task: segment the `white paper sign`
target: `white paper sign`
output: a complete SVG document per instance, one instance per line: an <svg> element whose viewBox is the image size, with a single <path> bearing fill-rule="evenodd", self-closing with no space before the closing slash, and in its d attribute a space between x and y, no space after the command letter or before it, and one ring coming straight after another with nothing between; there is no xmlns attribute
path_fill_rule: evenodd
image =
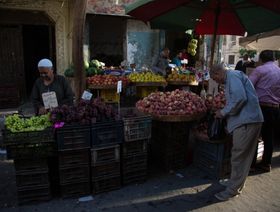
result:
<svg viewBox="0 0 280 212"><path fill-rule="evenodd" d="M122 91L122 81L118 81L117 86L117 93L121 93Z"/></svg>
<svg viewBox="0 0 280 212"><path fill-rule="evenodd" d="M45 92L47 93L43 93L42 96L43 101L45 109L47 109L54 108L58 106L58 102L57 100L56 93L54 92Z"/></svg>
<svg viewBox="0 0 280 212"><path fill-rule="evenodd" d="M84 91L82 95L82 99L87 100L91 100L93 94L87 91Z"/></svg>

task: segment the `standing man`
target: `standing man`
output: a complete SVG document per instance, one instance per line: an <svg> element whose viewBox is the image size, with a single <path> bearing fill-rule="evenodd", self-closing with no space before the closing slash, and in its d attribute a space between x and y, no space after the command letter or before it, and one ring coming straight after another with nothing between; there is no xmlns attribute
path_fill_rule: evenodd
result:
<svg viewBox="0 0 280 212"><path fill-rule="evenodd" d="M210 72L210 76L219 84L225 84L226 105L223 109L216 112L216 118L227 118L227 126L229 133L233 133L233 145L231 154L231 175L230 179L227 183L225 191L216 194L215 197L221 201L225 201L239 194L243 188L254 156L263 120L262 114L254 87L246 75L240 71L227 71L222 64L213 66Z"/></svg>
<svg viewBox="0 0 280 212"><path fill-rule="evenodd" d="M279 125L280 117L279 107L280 101L280 69L274 62L273 51L269 50L265 50L261 52L259 57L262 64L255 69L249 77L255 87L263 114L264 118L264 122L262 128L262 138L264 142L264 153L260 167L263 171L270 172L271 168L271 162L273 151L273 144L274 136L276 131L277 121Z"/></svg>
<svg viewBox="0 0 280 212"><path fill-rule="evenodd" d="M152 66L152 71L157 74L159 74L165 76L169 73L166 72L170 71L169 62L170 62L169 58L170 50L168 48L164 48L161 52L159 56L155 61Z"/></svg>
<svg viewBox="0 0 280 212"><path fill-rule="evenodd" d="M58 105L72 105L73 103L73 99L74 95L72 90L69 84L66 79L62 76L58 75L55 75L53 71L53 66L52 62L48 59L41 59L38 64L38 68L40 76L36 81L33 87L31 98L35 109L35 113L40 115L45 114L47 113L49 109L46 105L46 100L44 103L44 99L43 96L46 96L50 94L52 95L52 103L54 99L55 99Z"/></svg>
<svg viewBox="0 0 280 212"><path fill-rule="evenodd" d="M236 65L235 70L237 70L241 71L246 74L246 71L247 67L254 67L255 63L254 65L254 61L251 61L249 58L248 54L244 54L243 57L243 59L239 61L238 62Z"/></svg>

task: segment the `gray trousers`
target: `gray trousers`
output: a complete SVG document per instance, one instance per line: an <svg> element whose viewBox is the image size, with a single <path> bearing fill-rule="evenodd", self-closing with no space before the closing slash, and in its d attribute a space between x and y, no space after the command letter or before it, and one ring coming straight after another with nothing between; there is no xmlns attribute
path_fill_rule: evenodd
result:
<svg viewBox="0 0 280 212"><path fill-rule="evenodd" d="M246 178L248 176L253 158L254 157L262 124L260 123L256 123L250 124L243 125L233 131L233 145L231 153L232 153L231 158L231 176L227 187L225 192L234 195L239 194L245 184Z"/></svg>

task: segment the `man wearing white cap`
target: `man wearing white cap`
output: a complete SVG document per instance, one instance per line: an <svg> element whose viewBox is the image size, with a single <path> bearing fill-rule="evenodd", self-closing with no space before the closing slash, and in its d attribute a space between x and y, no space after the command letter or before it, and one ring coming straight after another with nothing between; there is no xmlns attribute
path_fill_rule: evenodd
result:
<svg viewBox="0 0 280 212"><path fill-rule="evenodd" d="M38 64L38 68L40 76L36 81L33 87L32 93L31 95L32 101L34 105L36 114L43 114L47 113L49 109L58 105L65 105L63 104L69 105L73 104L73 99L74 95L72 90L69 84L66 79L62 76L54 74L53 70L53 66L52 62L48 59L41 59Z"/></svg>

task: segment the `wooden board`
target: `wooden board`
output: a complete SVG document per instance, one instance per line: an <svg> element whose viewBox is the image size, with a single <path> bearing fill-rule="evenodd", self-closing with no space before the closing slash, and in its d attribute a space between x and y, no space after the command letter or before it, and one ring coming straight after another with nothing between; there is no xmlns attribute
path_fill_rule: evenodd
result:
<svg viewBox="0 0 280 212"><path fill-rule="evenodd" d="M199 120L203 118L206 114L207 113L200 113L202 114L186 115L161 115L147 114L153 117L151 118L154 120L165 122L189 122Z"/></svg>
<svg viewBox="0 0 280 212"><path fill-rule="evenodd" d="M167 86L167 82L133 82L132 85L140 87L165 87Z"/></svg>

